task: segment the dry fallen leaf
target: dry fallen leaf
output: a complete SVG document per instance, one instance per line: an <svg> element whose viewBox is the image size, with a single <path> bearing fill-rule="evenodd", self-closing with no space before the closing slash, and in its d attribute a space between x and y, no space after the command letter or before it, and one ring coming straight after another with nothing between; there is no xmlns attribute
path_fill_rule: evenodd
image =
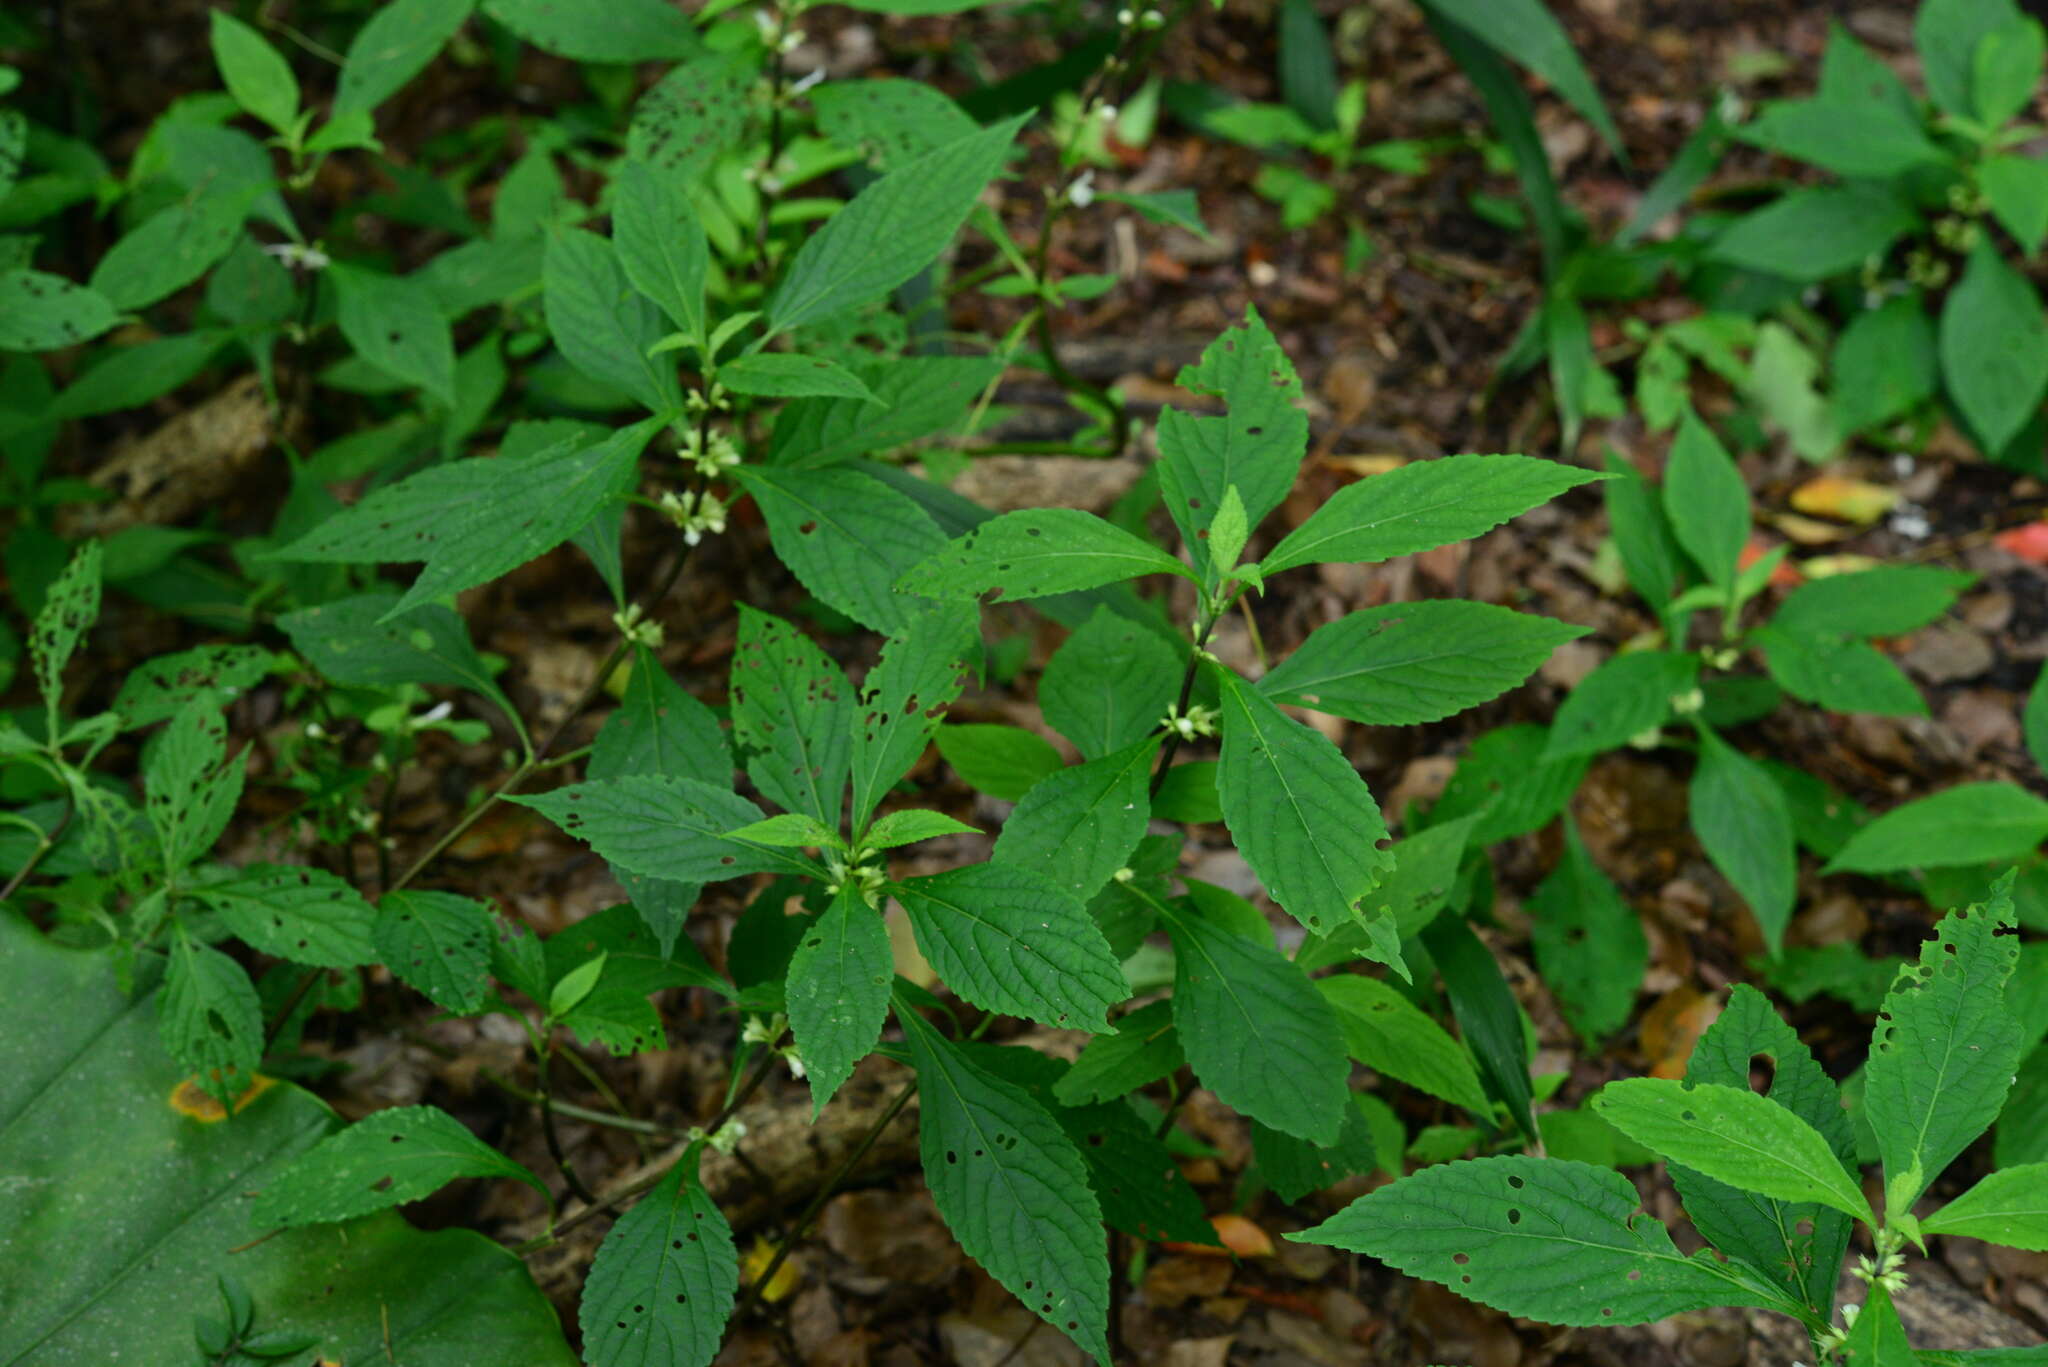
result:
<svg viewBox="0 0 2048 1367"><path fill-rule="evenodd" d="M2048 565L2048 521L2036 521L1998 533L1993 539L1998 547L2035 565Z"/></svg>
<svg viewBox="0 0 2048 1367"><path fill-rule="evenodd" d="M1682 1077L1697 1040L1719 1015L1721 1004L1690 986L1682 985L1664 994L1644 1015L1640 1035L1643 1052L1651 1062L1651 1076L1674 1080Z"/></svg>
<svg viewBox="0 0 2048 1367"><path fill-rule="evenodd" d="M1895 489L1837 475L1822 475L1806 482L1792 492L1789 502L1799 512L1867 526L1877 521L1897 505L1901 494Z"/></svg>
<svg viewBox="0 0 2048 1367"><path fill-rule="evenodd" d="M1273 1256L1275 1246L1270 1236L1263 1229L1247 1218L1233 1213L1210 1216L1210 1223L1223 1247L1175 1242L1161 1243L1161 1247L1167 1251L1203 1257L1222 1257L1232 1255L1242 1258Z"/></svg>

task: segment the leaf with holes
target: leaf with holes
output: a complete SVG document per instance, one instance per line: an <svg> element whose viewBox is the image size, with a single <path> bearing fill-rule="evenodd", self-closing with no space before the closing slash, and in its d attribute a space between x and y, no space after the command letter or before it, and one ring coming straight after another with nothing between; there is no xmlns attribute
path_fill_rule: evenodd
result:
<svg viewBox="0 0 2048 1367"><path fill-rule="evenodd" d="M788 811L807 813L835 828L840 820L851 763L853 692L840 669L808 638L785 621L742 604L730 685L733 728L749 775L763 794Z"/></svg>
<svg viewBox="0 0 2048 1367"><path fill-rule="evenodd" d="M373 937L378 914L346 880L320 869L252 863L227 880L192 889L193 895L206 902L238 937L263 952L298 963L331 968L350 968L377 961Z"/></svg>
<svg viewBox="0 0 2048 1367"><path fill-rule="evenodd" d="M204 1090L222 1103L241 1092L254 1077L264 1049L264 1021L256 991L242 967L222 952L192 939L180 924L172 937L164 986L157 1008L159 1036L170 1055L191 1073Z"/></svg>
<svg viewBox="0 0 2048 1367"><path fill-rule="evenodd" d="M717 1354L738 1288L739 1266L730 1226L696 1177L702 1145L692 1145L656 1187L617 1222L600 1245L585 1283L578 1316L588 1360L596 1367L705 1367Z"/></svg>
<svg viewBox="0 0 2048 1367"><path fill-rule="evenodd" d="M1144 834L1152 812L1147 790L1152 764L1160 743L1157 737L1142 740L1114 754L1052 773L1028 790L1005 820L991 857L994 861L1032 868L1083 902L1093 896L1121 867Z"/></svg>
<svg viewBox="0 0 2048 1367"><path fill-rule="evenodd" d="M787 1013L799 1055L803 1060L817 1114L875 1045L887 1015L894 972L890 938L880 915L847 884L818 919L804 933L789 964L786 989Z"/></svg>
<svg viewBox="0 0 2048 1367"><path fill-rule="evenodd" d="M1122 971L1083 904L1034 871L998 864L980 864L890 884L890 890L908 914L918 946L947 985L964 999L985 1009L1030 1018L1055 1027L1107 1032L1106 1011L1130 995Z"/></svg>
<svg viewBox="0 0 2048 1367"><path fill-rule="evenodd" d="M1045 722L1073 743L1086 759L1099 759L1156 731L1175 695L1182 665L1164 638L1101 605L1056 649L1040 678L1038 696Z"/></svg>
<svg viewBox="0 0 2048 1367"><path fill-rule="evenodd" d="M1348 1099L1349 1068L1335 1014L1305 976L1270 945L1217 926L1184 905L1167 905L1162 913L1175 953L1174 1022L1182 1048L1198 1079L1228 1105L1274 1129L1323 1145L1337 1141Z"/></svg>
<svg viewBox="0 0 2048 1367"><path fill-rule="evenodd" d="M223 707L268 674L276 657L269 651L255 646L211 645L157 657L125 676L110 710L121 714L124 729L140 728L173 717L191 703L204 701L217 708Z"/></svg>
<svg viewBox="0 0 2048 1367"><path fill-rule="evenodd" d="M245 769L240 762L226 763L226 727L218 705L202 699L189 704L146 748L143 765L145 809L156 833L167 874L174 874L210 850L230 821L243 792Z"/></svg>
<svg viewBox="0 0 2048 1367"><path fill-rule="evenodd" d="M26 269L0 270L0 349L15 351L42 351L58 349L88 341L112 329L120 319L115 305L98 291L53 274Z"/></svg>
<svg viewBox="0 0 2048 1367"><path fill-rule="evenodd" d="M1542 978L1558 998L1566 1018L1589 1045L1593 1046L1626 1023L1648 964L1648 947L1640 919L1587 851L1575 820L1564 820L1565 847L1557 865L1526 905L1531 915L1531 942Z"/></svg>
<svg viewBox="0 0 2048 1367"><path fill-rule="evenodd" d="M1040 508L1007 513L987 521L917 564L895 582L900 591L946 600L1019 600L1095 588L1148 574L1167 573L1193 578L1186 566L1163 551L1092 514L1069 508Z"/></svg>
<svg viewBox="0 0 2048 1367"><path fill-rule="evenodd" d="M481 1011L489 995L490 946L497 933L492 911L482 903L451 893L438 891L402 890L383 894L372 936L376 958L400 979L446 1009L461 1016Z"/></svg>
<svg viewBox="0 0 2048 1367"><path fill-rule="evenodd" d="M1887 1209L1906 1210L1997 1115L2012 1082L2023 1041L2021 1025L2004 1004L2005 987L2019 958L2009 873L1984 903L1948 913L1922 948L1918 962L1902 969L1878 1016L1865 1073L1864 1112L1876 1134L1885 1169Z"/></svg>
<svg viewBox="0 0 2048 1367"><path fill-rule="evenodd" d="M1288 1237L1362 1253L1511 1315L1571 1326L1638 1324L1710 1306L1778 1306L1761 1298L1704 1254L1690 1260L1678 1252L1663 1225L1639 1213L1640 1199L1633 1184L1619 1172L1564 1160L1503 1156L1434 1165L1361 1197L1320 1226Z"/></svg>
<svg viewBox="0 0 2048 1367"><path fill-rule="evenodd" d="M917 610L915 601L894 591L899 578L945 543L944 535L930 516L910 498L866 474L847 469L800 470L741 465L733 473L754 496L769 526L770 537L779 558L813 595L870 628L892 634L906 628Z"/></svg>
<svg viewBox="0 0 2048 1367"><path fill-rule="evenodd" d="M1439 1024L1394 987L1378 979L1352 974L1340 974L1318 980L1316 986L1335 1011L1344 1045L1351 1057L1364 1065L1459 1106L1481 1120L1490 1121L1494 1110L1467 1050Z"/></svg>
<svg viewBox="0 0 2048 1367"><path fill-rule="evenodd" d="M958 696L973 670L970 662L979 643L972 617L932 604L916 604L905 625L884 644L880 659L863 681L857 705L857 726L853 739L851 820L856 830L863 827L888 791L911 770L938 730L948 705Z"/></svg>
<svg viewBox="0 0 2048 1367"><path fill-rule="evenodd" d="M571 835L590 844L602 857L633 872L682 883L708 883L765 871L810 876L822 870L793 852L725 838L725 833L762 819L761 809L730 791L692 780L647 774L568 786L543 795L511 797L507 799L540 812Z"/></svg>
<svg viewBox="0 0 2048 1367"><path fill-rule="evenodd" d="M285 1167L264 1185L251 1208L251 1222L262 1227L284 1227L346 1220L422 1198L463 1177L514 1178L547 1196L547 1187L529 1169L497 1152L449 1114L429 1105L383 1109L327 1138Z"/></svg>
<svg viewBox="0 0 2048 1367"><path fill-rule="evenodd" d="M1022 1089L985 1071L913 1012L900 1012L921 1092L920 1149L927 1183L942 1215L964 1250L1024 1304L1102 1362L1110 1361L1106 1340L1110 1272L1100 1207L1090 1187L1085 1162L1057 1121Z"/></svg>
<svg viewBox="0 0 2048 1367"><path fill-rule="evenodd" d="M31 629L30 650L41 695L51 722L55 722L62 694L62 675L80 641L97 619L100 611L102 554L100 541L90 540L76 550L46 592Z"/></svg>

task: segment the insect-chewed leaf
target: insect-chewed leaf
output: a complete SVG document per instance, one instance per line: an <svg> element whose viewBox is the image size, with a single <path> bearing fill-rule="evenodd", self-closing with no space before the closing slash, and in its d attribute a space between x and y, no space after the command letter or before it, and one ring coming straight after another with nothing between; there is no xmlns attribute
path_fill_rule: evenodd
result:
<svg viewBox="0 0 2048 1367"><path fill-rule="evenodd" d="M570 834L586 842L613 863L634 872L683 883L712 882L764 871L810 876L819 870L794 852L727 839L725 833L763 819L760 809L732 792L692 780L643 775L570 786L546 794L508 799L537 810Z"/></svg>
<svg viewBox="0 0 2048 1367"><path fill-rule="evenodd" d="M40 691L48 711L54 716L62 696L62 674L80 640L97 619L101 601L102 543L92 539L78 549L49 588L31 629L30 650Z"/></svg>
<svg viewBox="0 0 2048 1367"><path fill-rule="evenodd" d="M588 1360L595 1367L702 1367L716 1357L738 1288L738 1258L728 1222L696 1178L700 1147L694 1145L648 1195L620 1219L600 1246L585 1284L579 1315Z"/></svg>
<svg viewBox="0 0 2048 1367"><path fill-rule="evenodd" d="M423 1198L453 1180L465 1177L505 1177L520 1180L546 1195L546 1187L530 1170L485 1144L455 1118L429 1105L382 1110L327 1138L288 1165L264 1186L251 1211L254 1224L273 1227L339 1221Z"/></svg>
<svg viewBox="0 0 2048 1367"><path fill-rule="evenodd" d="M214 645L202 646L152 659L125 677L110 709L120 714L125 728L140 728L170 718L195 701L205 700L220 708L264 676L274 658L269 651L254 646Z"/></svg>
<svg viewBox="0 0 2048 1367"><path fill-rule="evenodd" d="M978 641L972 616L946 606L912 603L903 626L893 632L860 689L851 763L853 793L851 819L856 829L865 824L886 793L913 767L939 728L946 710L965 685L972 671L970 661Z"/></svg>
<svg viewBox="0 0 2048 1367"><path fill-rule="evenodd" d="M113 328L120 318L113 304L101 293L56 275L25 269L0 271L0 346L9 350L42 351L71 346L87 341Z"/></svg>
<svg viewBox="0 0 2048 1367"><path fill-rule="evenodd" d="M1061 889L1086 902L1117 872L1143 835L1152 811L1146 787L1159 742L1156 737L1142 740L1112 755L1054 772L1031 787L1006 819L991 858L997 861L1027 867L1049 876Z"/></svg>
<svg viewBox="0 0 2048 1367"><path fill-rule="evenodd" d="M488 995L491 945L498 931L490 908L469 898L442 891L400 890L382 896L373 935L376 956L400 979L446 1009L462 1015L480 1011Z"/></svg>
<svg viewBox="0 0 2048 1367"><path fill-rule="evenodd" d="M899 576L944 544L944 535L928 513L909 497L869 475L850 469L796 469L742 466L734 472L758 502L778 556L811 594L870 628L892 634L905 630L920 610L915 600L894 592Z"/></svg>
<svg viewBox="0 0 2048 1367"><path fill-rule="evenodd" d="M733 729L742 749L748 774L763 794L790 811L805 812L834 827L840 820L849 773L853 715L853 691L840 670L813 642L783 620L741 604L738 637L731 677Z"/></svg>
<svg viewBox="0 0 2048 1367"><path fill-rule="evenodd" d="M1864 1104L1885 1165L1887 1208L1907 1211L1949 1163L1995 1119L2011 1085L2023 1040L2022 1026L2005 1004L2005 988L2019 957L2019 942L2013 934L2011 875L2005 876L1984 903L1948 913L1916 962L1902 969L1877 1018L1866 1073Z"/></svg>
<svg viewBox="0 0 2048 1367"><path fill-rule="evenodd" d="M890 889L908 915L919 946L946 984L963 998L983 1008L1034 1019L1055 1027L1107 1032L1106 1010L1128 997L1128 985L1108 945L1081 902L1031 870L991 862L892 884Z"/></svg>
<svg viewBox="0 0 2048 1367"><path fill-rule="evenodd" d="M1042 508L1006 513L980 525L917 564L896 581L900 591L946 600L1019 600L1099 587L1147 574L1169 573L1192 578L1188 569L1171 555L1090 513L1066 508Z"/></svg>
<svg viewBox="0 0 2048 1367"><path fill-rule="evenodd" d="M893 975L892 949L882 920L849 883L803 935L789 964L786 988L787 1016L812 1089L815 1116L850 1075L859 1061L873 1049L887 1015Z"/></svg>
<svg viewBox="0 0 2048 1367"><path fill-rule="evenodd" d="M753 105L747 94L759 73L758 63L743 52L705 54L673 67L641 96L632 113L627 142L629 157L650 167L657 175L676 187L686 187L743 136Z"/></svg>
<svg viewBox="0 0 2048 1367"><path fill-rule="evenodd" d="M320 869L254 863L226 881L191 890L214 909L235 934L259 950L294 962L332 968L347 968L375 962L377 956L372 937L378 914L346 880Z"/></svg>
<svg viewBox="0 0 2048 1367"><path fill-rule="evenodd" d="M1352 1058L1373 1069L1461 1107L1483 1121L1491 1120L1493 1108L1467 1050L1439 1024L1386 981L1354 974L1340 974L1317 980L1316 986L1336 1012L1345 1046Z"/></svg>
<svg viewBox="0 0 2048 1367"><path fill-rule="evenodd" d="M1555 462L1516 455L1471 455L1467 454L1411 464L1345 487L1287 536L1260 563L1265 575L1313 562L1377 562L1478 536L1571 488L1602 477Z"/></svg>
<svg viewBox="0 0 2048 1367"><path fill-rule="evenodd" d="M1504 1156L1436 1164L1360 1198L1325 1223L1290 1238L1365 1254L1504 1312L1562 1326L1641 1324L1707 1306L1768 1305L1717 1266L1709 1253L1690 1260L1678 1252L1662 1224L1638 1213L1639 1195L1620 1172L1564 1160Z"/></svg>
<svg viewBox="0 0 2048 1367"><path fill-rule="evenodd" d="M199 1085L224 1104L248 1085L263 1054L263 1017L255 988L240 965L222 952L192 939L180 929L172 939L162 997L158 1006L158 1032L169 1054L196 1075Z"/></svg>
<svg viewBox="0 0 2048 1367"><path fill-rule="evenodd" d="M1158 729L1168 706L1173 702L1181 667L1166 639L1099 605L1054 653L1039 682L1039 700L1046 723L1075 744L1086 759L1097 759L1128 746Z"/></svg>
<svg viewBox="0 0 2048 1367"><path fill-rule="evenodd" d="M1082 1155L1046 1109L1020 1088L985 1071L913 1013L901 1013L921 1090L920 1147L927 1182L940 1211L964 1250L1036 1314L1067 1334L1100 1362L1109 1362L1105 1333L1109 1299L1107 1240Z"/></svg>
<svg viewBox="0 0 2048 1367"><path fill-rule="evenodd" d="M178 871L207 852L225 829L243 792L245 771L241 762L225 763L227 730L218 705L201 699L187 705L146 748L143 769L146 812L159 840L166 871Z"/></svg>

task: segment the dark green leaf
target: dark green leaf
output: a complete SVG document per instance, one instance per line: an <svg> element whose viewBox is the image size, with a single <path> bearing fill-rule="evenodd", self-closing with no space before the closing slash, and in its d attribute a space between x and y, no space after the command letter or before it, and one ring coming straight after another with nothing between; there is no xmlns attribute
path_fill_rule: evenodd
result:
<svg viewBox="0 0 2048 1367"><path fill-rule="evenodd" d="M455 404L455 357L450 326L430 292L414 282L358 268L334 266L327 273L337 297L338 324L357 356L409 385L417 386L450 408Z"/></svg>
<svg viewBox="0 0 2048 1367"><path fill-rule="evenodd" d="M637 63L653 60L680 60L695 56L702 48L689 16L656 0L483 0L483 12L548 53L582 62ZM609 1358L606 1362L621 1362L625 1359Z"/></svg>
<svg viewBox="0 0 2048 1367"><path fill-rule="evenodd" d="M1143 629L1104 606L1098 606L1054 653L1039 681L1038 697L1045 721L1075 745L1086 759L1099 759L1156 731L1175 696L1180 665L1169 645L1157 634Z"/></svg>
<svg viewBox="0 0 2048 1367"><path fill-rule="evenodd" d="M658 415L678 414L683 407L673 362L667 357L647 354L664 333L657 309L633 289L614 244L585 230L561 227L549 236L544 263L544 304L549 333L565 359L588 379L623 393Z"/></svg>
<svg viewBox="0 0 2048 1367"><path fill-rule="evenodd" d="M656 1187L617 1222L600 1245L584 1285L579 1316L587 1359L600 1367L706 1367L717 1354L738 1288L739 1266L731 1230L723 1214L702 1187L695 1174L702 1146L692 1145Z"/></svg>
<svg viewBox="0 0 2048 1367"><path fill-rule="evenodd" d="M1700 760L1689 789L1690 815L1701 844L1711 861L1750 906L1770 951L1778 949L1792 913L1796 891L1796 862L1791 815L1781 791L1761 766L1729 746L1710 730L1700 729Z"/></svg>
<svg viewBox="0 0 2048 1367"><path fill-rule="evenodd" d="M614 236L619 263L638 291L659 305L673 323L694 339L708 339L709 329L705 303L705 285L709 264L709 250L703 226L687 195L670 179L656 174L640 161L624 162L615 181Z"/></svg>
<svg viewBox="0 0 2048 1367"><path fill-rule="evenodd" d="M789 964L786 993L789 1024L811 1086L815 1117L876 1043L887 1015L893 974L893 959L888 933L879 914L849 884L836 896L823 915L805 931Z"/></svg>
<svg viewBox="0 0 2048 1367"><path fill-rule="evenodd" d="M529 1169L494 1150L448 1113L428 1105L384 1109L330 1136L269 1178L251 1209L251 1221L260 1227L289 1227L304 1224L343 1221L425 1197L454 1180L465 1177L514 1178L545 1194L546 1186Z"/></svg>
<svg viewBox="0 0 2048 1367"><path fill-rule="evenodd" d="M957 697L972 673L971 658L977 642L971 618L940 606L912 603L907 626L892 634L862 685L858 701L852 760L853 797L851 819L856 831L864 825L890 789L912 769L939 728L946 708Z"/></svg>
<svg viewBox="0 0 2048 1367"><path fill-rule="evenodd" d="M400 979L452 1013L467 1015L482 1010L489 991L490 948L497 932L490 908L453 892L402 890L383 894L373 932L375 957Z"/></svg>
<svg viewBox="0 0 2048 1367"><path fill-rule="evenodd" d="M1144 833L1152 812L1147 787L1160 740L1150 737L1104 758L1054 772L1032 786L1005 820L991 857L996 861L1025 867L1050 878L1059 887L1085 903L1119 870Z"/></svg>
<svg viewBox="0 0 2048 1367"><path fill-rule="evenodd" d="M1532 916L1531 938L1537 964L1545 982L1557 994L1567 1019L1591 1047L1626 1023L1647 968L1648 950L1640 919L1597 865L1579 835L1575 821L1565 821L1565 848L1558 864L1527 904Z"/></svg>
<svg viewBox="0 0 2048 1367"><path fill-rule="evenodd" d="M849 774L854 713L852 689L841 672L814 643L785 622L742 604L731 678L732 723L748 773L763 794L786 810L804 812L835 828L839 824Z"/></svg>
<svg viewBox="0 0 2048 1367"><path fill-rule="evenodd" d="M346 880L320 869L262 864L249 865L231 879L194 890L240 938L261 951L299 963L331 968L350 968L377 961L373 936L378 914Z"/></svg>
<svg viewBox="0 0 2048 1367"><path fill-rule="evenodd" d="M684 883L714 882L761 871L813 875L817 868L793 853L724 838L724 833L762 819L758 807L729 791L692 780L639 774L609 781L574 785L542 795L507 799L538 811L615 864L634 872Z"/></svg>
<svg viewBox="0 0 2048 1367"><path fill-rule="evenodd" d="M1538 1138L1531 1108L1532 1097L1520 1010L1494 956L1461 916L1439 916L1423 929L1420 937L1439 969L1456 1021L1476 1061L1489 1095L1505 1106L1511 1119L1531 1142Z"/></svg>
<svg viewBox="0 0 2048 1367"><path fill-rule="evenodd" d="M1961 278L1944 303L1940 319L1939 344L1944 381L1959 410L1990 451L2002 449L2039 410L2044 389L2048 387L2048 324L2038 295L2026 277L2005 262L1988 236L1980 236Z"/></svg>
<svg viewBox="0 0 2048 1367"><path fill-rule="evenodd" d="M1816 281L1856 269L1919 225L1916 212L1887 188L1866 182L1834 187L1796 190L1737 220L1713 240L1710 257L1748 269L1801 282Z"/></svg>
<svg viewBox="0 0 2048 1367"><path fill-rule="evenodd" d="M867 474L845 469L797 470L742 465L735 472L760 505L778 556L814 596L872 629L893 634L906 628L919 611L915 600L895 592L895 585L904 573L943 546L946 538L927 513L908 497Z"/></svg>
<svg viewBox="0 0 2048 1367"><path fill-rule="evenodd" d="M1575 685L1560 704L1544 752L1545 760L1590 755L1624 746L1639 736L1663 726L1673 714L1673 700L1696 687L1700 666L1699 656L1661 651L1638 651L1612 657Z"/></svg>

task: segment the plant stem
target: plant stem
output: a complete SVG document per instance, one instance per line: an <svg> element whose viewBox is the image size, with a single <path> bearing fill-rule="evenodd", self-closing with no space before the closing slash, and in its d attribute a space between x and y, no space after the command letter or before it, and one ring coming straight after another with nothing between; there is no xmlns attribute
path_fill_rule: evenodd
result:
<svg viewBox="0 0 2048 1367"><path fill-rule="evenodd" d="M32 851L23 864L0 889L0 902L7 902L33 873L35 869L60 840L74 816L76 806L67 789L65 806L58 820L49 832L41 835L37 847Z"/></svg>
<svg viewBox="0 0 2048 1367"><path fill-rule="evenodd" d="M560 1143L556 1129L549 1074L552 1050L544 1046L539 1052L536 1089L544 1137L550 1155L563 1175L572 1193L587 1203L595 1203L596 1197L583 1182L568 1159Z"/></svg>
<svg viewBox="0 0 2048 1367"><path fill-rule="evenodd" d="M1205 612L1187 664L1174 715L1184 717L1191 701L1192 691L1203 650L1213 632L1218 617ZM1166 742L1162 750L1149 789L1151 795L1157 797L1183 738L1178 728L1169 728Z"/></svg>

